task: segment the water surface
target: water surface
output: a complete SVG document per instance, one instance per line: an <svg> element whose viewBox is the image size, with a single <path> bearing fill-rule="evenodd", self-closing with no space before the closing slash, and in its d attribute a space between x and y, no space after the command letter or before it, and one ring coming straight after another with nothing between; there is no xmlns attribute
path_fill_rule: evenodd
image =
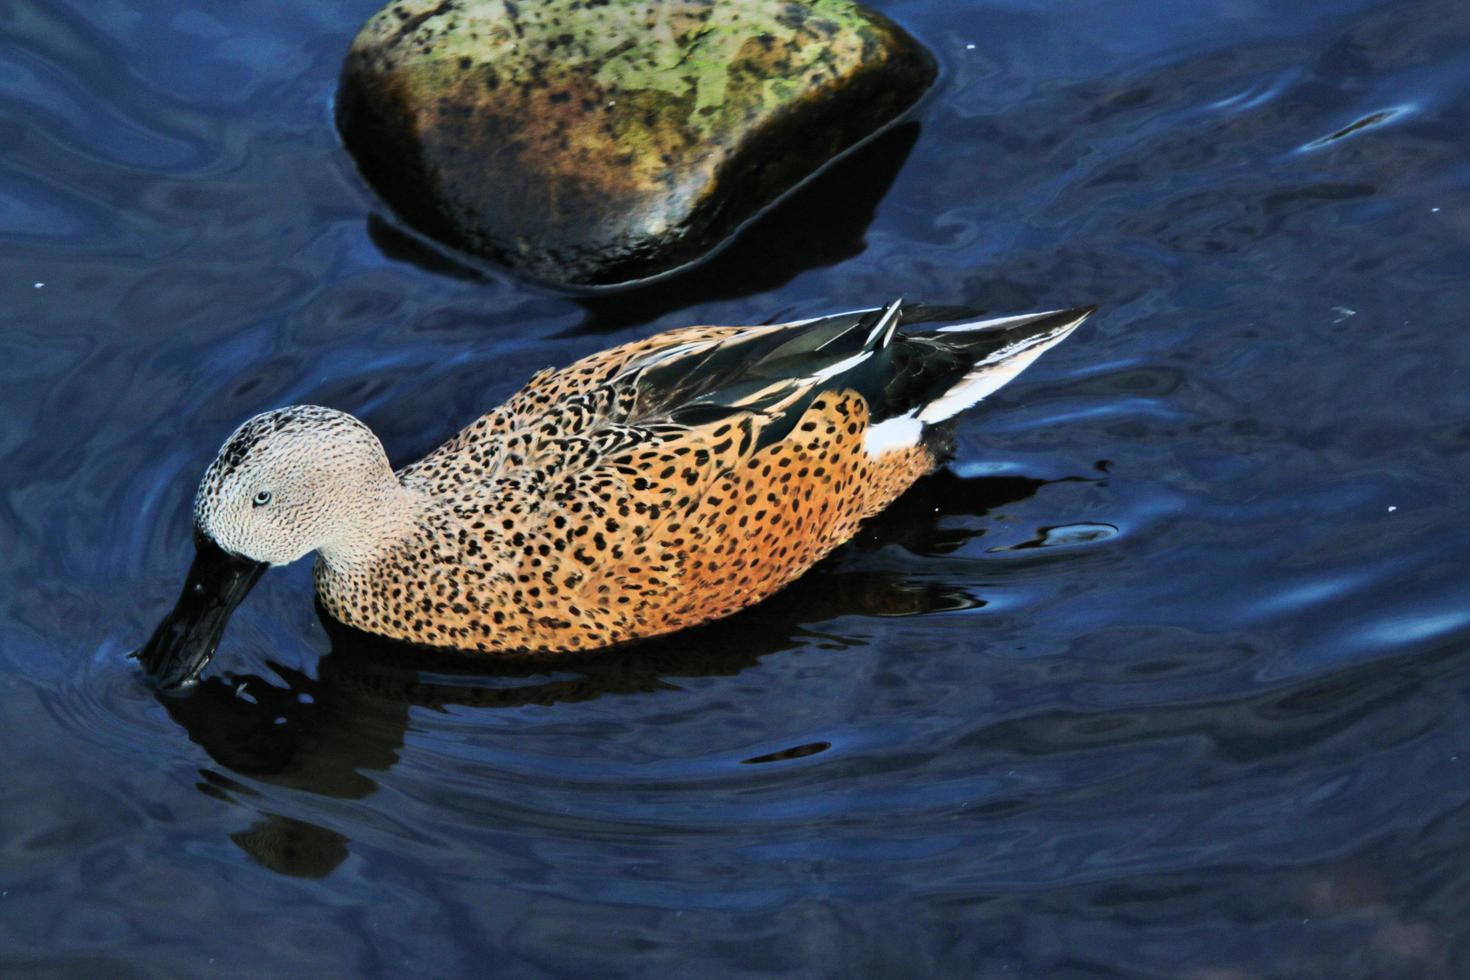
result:
<svg viewBox="0 0 1470 980"><path fill-rule="evenodd" d="M580 302L439 256L396 228L358 179L330 129L330 99L345 46L378 0L257 5L12 0L0 11L0 747L0 967L14 973L317 975L503 971L508 975L1419 976L1470 971L1470 609L1465 578L1470 441L1470 7L1454 0L1280 4L897 0L878 4L937 52L944 76L914 116L805 189L702 270L650 289ZM188 505L201 470L237 422L270 406L311 401L355 412L379 431L397 464L415 459L547 365L683 323L751 323L880 303L896 296L1010 312L1096 302L1103 312L960 427L956 460L785 594L728 622L596 661L473 674L338 630L314 610L306 566L268 575L236 616L207 681L191 699L161 705L125 658L169 607L190 555Z"/></svg>

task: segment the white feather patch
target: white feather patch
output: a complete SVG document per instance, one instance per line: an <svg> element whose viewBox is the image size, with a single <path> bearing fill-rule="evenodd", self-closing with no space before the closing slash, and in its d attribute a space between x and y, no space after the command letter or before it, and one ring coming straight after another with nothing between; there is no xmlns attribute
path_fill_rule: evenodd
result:
<svg viewBox="0 0 1470 980"><path fill-rule="evenodd" d="M886 419L874 425L869 426L865 434L865 449L869 457L875 459L892 450L910 448L919 444L924 426L923 422L917 417L915 411L904 415Z"/></svg>
<svg viewBox="0 0 1470 980"><path fill-rule="evenodd" d="M815 323L824 320L835 319L839 317L863 315L881 310L882 306L873 308L848 311L841 313L828 314L791 321L783 324L775 325L782 329L791 329Z"/></svg>
<svg viewBox="0 0 1470 980"><path fill-rule="evenodd" d="M872 351L863 351L827 366L815 372L811 376L814 381L819 382L825 381L858 365L871 356Z"/></svg>

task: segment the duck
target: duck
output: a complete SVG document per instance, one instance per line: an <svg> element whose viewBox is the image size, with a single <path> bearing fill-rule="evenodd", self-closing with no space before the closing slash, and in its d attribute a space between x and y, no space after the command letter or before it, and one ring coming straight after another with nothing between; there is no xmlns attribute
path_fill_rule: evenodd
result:
<svg viewBox="0 0 1470 980"><path fill-rule="evenodd" d="M348 627L393 640L490 656L585 654L715 621L771 596L852 537L861 525L950 457L955 420L1076 330L1095 306L977 319L973 311L895 301L882 306L777 324L681 327L592 354L565 367L541 370L518 392L421 459L395 471L380 440L362 421L338 409L301 404L267 411L240 424L205 470L193 503L194 557L177 603L135 655L161 689L193 684L214 655L231 614L266 570L313 554L316 595L326 614Z"/></svg>

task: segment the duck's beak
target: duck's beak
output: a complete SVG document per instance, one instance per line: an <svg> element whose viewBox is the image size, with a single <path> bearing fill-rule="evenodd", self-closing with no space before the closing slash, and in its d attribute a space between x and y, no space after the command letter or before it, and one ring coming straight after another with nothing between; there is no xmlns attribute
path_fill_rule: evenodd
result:
<svg viewBox="0 0 1470 980"><path fill-rule="evenodd" d="M226 552L204 534L196 537L196 556L189 570L182 593L173 610L160 624L136 656L156 682L163 688L175 688L194 680L213 656L231 614L269 565Z"/></svg>

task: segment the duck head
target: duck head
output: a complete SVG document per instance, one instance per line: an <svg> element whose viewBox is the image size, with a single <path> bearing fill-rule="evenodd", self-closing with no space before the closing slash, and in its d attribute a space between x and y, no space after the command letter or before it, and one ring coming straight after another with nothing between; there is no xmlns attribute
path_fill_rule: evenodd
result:
<svg viewBox="0 0 1470 980"><path fill-rule="evenodd" d="M397 480L379 440L363 423L343 412L316 406L294 406L260 414L241 425L229 438L204 474L195 498L193 514L196 555L177 603L136 656L160 686L174 689L195 679L213 655L231 614L268 567L287 564L317 550L331 563L346 565L369 558L381 541L385 516L399 511L407 492Z"/></svg>

